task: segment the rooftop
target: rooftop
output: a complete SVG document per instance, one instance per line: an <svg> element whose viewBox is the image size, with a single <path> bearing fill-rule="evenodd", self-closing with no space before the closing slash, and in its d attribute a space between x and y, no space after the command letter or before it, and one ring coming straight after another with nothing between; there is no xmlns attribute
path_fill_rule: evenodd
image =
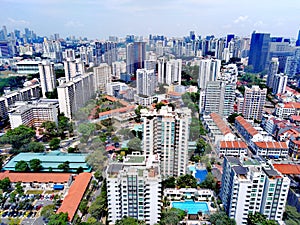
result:
<svg viewBox="0 0 300 225"><path fill-rule="evenodd" d="M235 149L239 148L246 149L247 147L246 143L242 141L220 141L220 148L230 148Z"/></svg>
<svg viewBox="0 0 300 225"><path fill-rule="evenodd" d="M257 134L258 134L258 132L255 128L254 129L252 125L245 120L242 116L237 116L235 120L242 126L243 126L243 127L252 137Z"/></svg>
<svg viewBox="0 0 300 225"><path fill-rule="evenodd" d="M300 165L292 164L273 164L274 168L280 172L280 173L285 174L296 175L300 175Z"/></svg>
<svg viewBox="0 0 300 225"><path fill-rule="evenodd" d="M267 149L287 149L289 148L287 143L285 142L254 142L255 145L260 148Z"/></svg>
<svg viewBox="0 0 300 225"><path fill-rule="evenodd" d="M216 125L222 133L224 135L231 133L232 133L231 129L230 129L220 115L216 113L211 113L210 116Z"/></svg>
<svg viewBox="0 0 300 225"><path fill-rule="evenodd" d="M0 180L1 180L7 177L9 178L11 182L20 182L29 183L33 182L44 183L54 182L52 183L64 183L68 182L69 179L71 174L69 173L30 173L16 172L7 171L0 173Z"/></svg>
<svg viewBox="0 0 300 225"><path fill-rule="evenodd" d="M66 197L64 199L61 206L60 207L57 211L57 214L61 212L67 212L69 217L69 220L72 221L77 210L81 200L87 188L92 177L92 173L81 173L75 177L75 180L71 186Z"/></svg>

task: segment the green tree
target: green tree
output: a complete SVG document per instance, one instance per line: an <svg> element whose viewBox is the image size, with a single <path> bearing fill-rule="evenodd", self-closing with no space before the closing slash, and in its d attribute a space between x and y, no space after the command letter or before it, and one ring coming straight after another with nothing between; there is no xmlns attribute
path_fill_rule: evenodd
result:
<svg viewBox="0 0 300 225"><path fill-rule="evenodd" d="M95 201L93 202L88 210L92 217L96 218L98 220L102 217L107 215L107 206L108 208L107 197L106 180L104 179L102 184L101 191L100 195L96 197Z"/></svg>
<svg viewBox="0 0 300 225"><path fill-rule="evenodd" d="M45 135L49 138L57 137L57 131L58 131L56 123L52 121L46 121L42 123L41 127L45 129L44 135Z"/></svg>
<svg viewBox="0 0 300 225"><path fill-rule="evenodd" d="M25 146L30 143L32 139L35 135L35 131L31 128L28 127L24 125L20 125L19 127L9 130L7 133L0 138L0 142L4 144L11 144L12 148L12 152L15 153L20 152L21 149Z"/></svg>
<svg viewBox="0 0 300 225"><path fill-rule="evenodd" d="M10 189L11 185L11 182L9 178L7 177L1 180L0 181L0 189L4 191L2 192L6 192Z"/></svg>
<svg viewBox="0 0 300 225"><path fill-rule="evenodd" d="M250 213L249 215L248 213L247 224L250 225L277 225L277 223L273 220L268 220L266 215L264 215L258 212L255 212L255 214Z"/></svg>
<svg viewBox="0 0 300 225"><path fill-rule="evenodd" d="M87 199L83 199L80 203L79 208L80 212L84 215L88 212L88 200Z"/></svg>
<svg viewBox="0 0 300 225"><path fill-rule="evenodd" d="M38 159L31 159L29 162L30 169L35 172L40 171L42 168L41 161Z"/></svg>
<svg viewBox="0 0 300 225"><path fill-rule="evenodd" d="M124 217L120 220L117 220L115 224L116 225L137 225L141 224L137 219L130 217Z"/></svg>
<svg viewBox="0 0 300 225"><path fill-rule="evenodd" d="M24 194L24 190L21 184L21 182L17 182L15 186L15 190L18 194L23 195Z"/></svg>
<svg viewBox="0 0 300 225"><path fill-rule="evenodd" d="M184 188L188 187L195 188L197 187L197 181L195 177L194 177L190 174L185 174L187 175L183 175L177 178L176 185L180 188Z"/></svg>
<svg viewBox="0 0 300 225"><path fill-rule="evenodd" d="M163 179L162 185L163 189L168 188L175 188L176 180L176 178L174 177L170 177L168 178L164 180Z"/></svg>
<svg viewBox="0 0 300 225"><path fill-rule="evenodd" d="M180 209L174 208L170 208L172 209L166 209L162 211L161 219L160 220L159 224L162 225L176 225L185 217L186 213L186 212Z"/></svg>
<svg viewBox="0 0 300 225"><path fill-rule="evenodd" d="M214 176L213 176L211 172L208 172L208 173L204 181L200 183L200 187L203 188L211 189L218 193L220 191L217 188L217 183Z"/></svg>
<svg viewBox="0 0 300 225"><path fill-rule="evenodd" d="M8 220L8 225L19 225L21 223L21 219L19 218L15 218L9 217Z"/></svg>
<svg viewBox="0 0 300 225"><path fill-rule="evenodd" d="M64 172L68 172L70 170L70 166L69 163L70 165L69 161L67 161L63 162L63 163L58 165L58 169L60 169L64 171Z"/></svg>
<svg viewBox="0 0 300 225"><path fill-rule="evenodd" d="M67 225L68 223L68 213L59 212L61 213L57 214L54 214L49 217L49 220L48 225Z"/></svg>
<svg viewBox="0 0 300 225"><path fill-rule="evenodd" d="M49 204L51 205L44 206L41 211L41 216L47 219L49 219L51 215L52 216L54 214L55 206L54 204Z"/></svg>
<svg viewBox="0 0 300 225"><path fill-rule="evenodd" d="M209 221L213 224L211 225L236 225L236 223L234 219L229 218L225 212L218 212L216 213L215 213L211 215L210 216L210 217Z"/></svg>
<svg viewBox="0 0 300 225"><path fill-rule="evenodd" d="M200 152L198 153L203 154L207 145L207 143L201 138L199 138L196 145L196 152Z"/></svg>
<svg viewBox="0 0 300 225"><path fill-rule="evenodd" d="M18 161L15 166L15 171L23 172L27 171L31 170L30 169L26 161L22 160L20 161Z"/></svg>
<svg viewBox="0 0 300 225"><path fill-rule="evenodd" d="M289 205L286 205L286 209L284 214L283 219L286 224L287 225L296 225L300 224L300 214L298 211L297 213L297 208Z"/></svg>
<svg viewBox="0 0 300 225"><path fill-rule="evenodd" d="M47 92L45 93L46 97L46 98L51 99L58 99L58 97L57 88L56 88L51 92Z"/></svg>
<svg viewBox="0 0 300 225"><path fill-rule="evenodd" d="M232 113L232 114L228 116L227 121L230 123L234 124L235 122L235 118L239 116L241 116L241 114L236 113Z"/></svg>
<svg viewBox="0 0 300 225"><path fill-rule="evenodd" d="M91 153L87 155L86 159L85 160L87 163L88 164L93 167L94 170L98 170L102 171L105 164L105 162L107 159L107 158L104 154L105 151L103 147L101 146Z"/></svg>
<svg viewBox="0 0 300 225"><path fill-rule="evenodd" d="M96 129L96 125L92 123L83 123L78 126L77 130L81 135L82 140L83 142L87 142L89 138L93 133Z"/></svg>
<svg viewBox="0 0 300 225"><path fill-rule="evenodd" d="M132 139L128 142L128 144L127 145L129 150L132 151L141 151L142 149L141 145L142 143L140 139L136 137Z"/></svg>
<svg viewBox="0 0 300 225"><path fill-rule="evenodd" d="M65 135L67 131L69 134L69 135L73 133L73 124L68 117L64 116L63 112L62 114L59 114L58 119L58 134L62 139L66 136Z"/></svg>
<svg viewBox="0 0 300 225"><path fill-rule="evenodd" d="M60 139L58 138L54 138L49 142L49 146L51 150L57 150L60 146Z"/></svg>
<svg viewBox="0 0 300 225"><path fill-rule="evenodd" d="M42 143L38 142L31 142L27 145L26 149L28 149L28 151L35 152L43 152L45 151L45 147Z"/></svg>

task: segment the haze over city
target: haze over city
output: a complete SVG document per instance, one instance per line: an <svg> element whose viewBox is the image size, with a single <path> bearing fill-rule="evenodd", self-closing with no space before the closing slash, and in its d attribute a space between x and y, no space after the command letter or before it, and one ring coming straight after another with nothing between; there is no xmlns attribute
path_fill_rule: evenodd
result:
<svg viewBox="0 0 300 225"><path fill-rule="evenodd" d="M9 30L29 28L35 30L38 34L47 36L54 33L58 33L63 37L71 35L86 37L93 39L106 39L109 35L124 36L127 34L133 34L146 36L151 33L177 37L185 35L191 30L195 30L196 34L201 35L206 35L213 34L217 36L223 36L228 33L234 33L240 36L250 36L253 30L260 32L268 32L275 36L283 36L291 38L296 38L299 27L300 16L299 12L300 8L300 2L291 0L281 1L264 0L266 1L252 0L253 1L222 0L207 1L199 0L166 0L162 1L156 0L149 1L145 0L90 0L86 1L74 0L46 0L42 1L36 0L2 0L0 20L0 24L5 24Z"/></svg>

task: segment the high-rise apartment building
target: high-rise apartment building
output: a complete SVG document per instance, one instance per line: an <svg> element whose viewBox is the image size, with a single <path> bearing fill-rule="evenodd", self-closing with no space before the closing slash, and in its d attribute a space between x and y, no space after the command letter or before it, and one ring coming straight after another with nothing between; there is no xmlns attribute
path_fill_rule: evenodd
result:
<svg viewBox="0 0 300 225"><path fill-rule="evenodd" d="M255 211L267 216L268 219L276 220L277 222L281 222L285 208L289 187L290 181L288 177L281 174L270 165L259 158L255 159L245 158L241 161L235 157L227 156L224 158L221 193L221 198L225 211L229 217L235 219L236 223L240 225L247 224L247 220L248 214L255 214Z"/></svg>
<svg viewBox="0 0 300 225"><path fill-rule="evenodd" d="M165 178L171 176L178 176L186 174L186 170L188 161L188 151L189 129L191 118L191 112L189 108L184 108L173 110L172 107L164 106L159 110L148 111L144 108L141 112L141 117L143 125L143 147L144 153L148 158L156 154L160 162L160 169L162 177Z"/></svg>
<svg viewBox="0 0 300 225"><path fill-rule="evenodd" d="M205 100L205 92L206 86L208 81L216 81L219 76L220 76L221 60L207 59L203 59L205 60L200 60L199 68L199 72L198 87L200 88L200 92L199 107L201 112L203 111Z"/></svg>
<svg viewBox="0 0 300 225"><path fill-rule="evenodd" d="M172 59L169 61L167 61L166 66L166 84L170 85L174 83L175 82L181 85L181 80L182 64L182 60L180 59L174 60L176 59Z"/></svg>
<svg viewBox="0 0 300 225"><path fill-rule="evenodd" d="M270 88L274 87L273 86L273 83L275 75L278 73L279 63L278 58L272 58L270 63L269 66L268 71L268 75L266 85Z"/></svg>
<svg viewBox="0 0 300 225"><path fill-rule="evenodd" d="M262 119L263 109L266 101L267 89L265 88L260 90L259 86L253 85L252 88L245 87L244 97L243 108L242 112L245 119L253 119L260 120Z"/></svg>
<svg viewBox="0 0 300 225"><path fill-rule="evenodd" d="M84 63L78 59L74 60L70 59L66 59L68 60L64 61L64 67L66 80L67 82L71 80L73 78L79 75L83 75L85 71Z"/></svg>
<svg viewBox="0 0 300 225"><path fill-rule="evenodd" d="M57 87L58 96L60 112L63 113L67 117L71 119L74 115L74 114L79 108L84 106L85 105L87 101L91 99L95 92L94 83L94 75L93 73L89 73L83 75L72 78L72 80L65 83Z"/></svg>
<svg viewBox="0 0 300 225"><path fill-rule="evenodd" d="M222 116L225 117L229 116L234 110L234 104L236 85L234 84L227 84L226 82L222 81L208 81L206 86L205 93L204 113L206 114L210 114L214 112L217 113Z"/></svg>
<svg viewBox="0 0 300 225"><path fill-rule="evenodd" d="M272 91L273 90L272 94L274 95L279 94L284 94L286 91L286 87L288 79L288 76L284 74L280 73L282 74L279 74L275 75L273 83Z"/></svg>
<svg viewBox="0 0 300 225"><path fill-rule="evenodd" d="M152 96L154 93L157 86L157 77L155 74L154 70L139 69L136 71L137 93L139 95Z"/></svg>
<svg viewBox="0 0 300 225"><path fill-rule="evenodd" d="M110 67L107 63L101 63L98 67L94 67L94 84L95 92L98 91L102 91L102 92L106 90L106 85L111 82L112 82L111 68Z"/></svg>
<svg viewBox="0 0 300 225"><path fill-rule="evenodd" d="M56 87L56 76L54 70L54 63L52 63L49 61L44 60L38 65L39 69L40 81L41 82L42 92L43 97L46 98L45 92L52 92Z"/></svg>
<svg viewBox="0 0 300 225"><path fill-rule="evenodd" d="M161 177L158 162L148 159L146 164L146 157L138 155L138 156L131 155L126 157L122 163L116 163L108 165L106 172L107 187L108 217L109 224L115 224L116 220L120 220L125 216L135 218L143 221L148 225L153 225L158 223L160 219L161 209Z"/></svg>
<svg viewBox="0 0 300 225"><path fill-rule="evenodd" d="M132 42L134 43L129 43L126 48L126 59L127 73L132 74L134 74L135 73L137 69L141 69L144 68L144 61L146 58L146 43L144 42Z"/></svg>
<svg viewBox="0 0 300 225"><path fill-rule="evenodd" d="M263 71L266 67L268 60L268 55L270 39L270 34L264 33L259 33L253 32L251 37L251 41L250 48L248 65L254 66L253 67L253 71L255 72L259 72Z"/></svg>

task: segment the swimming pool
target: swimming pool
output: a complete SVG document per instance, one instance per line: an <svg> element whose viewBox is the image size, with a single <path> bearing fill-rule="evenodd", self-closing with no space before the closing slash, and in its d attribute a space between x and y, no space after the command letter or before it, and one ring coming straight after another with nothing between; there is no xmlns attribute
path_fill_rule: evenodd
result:
<svg viewBox="0 0 300 225"><path fill-rule="evenodd" d="M196 165L192 165L188 167L191 172L192 172L193 176L197 179L197 183L199 184L204 181L208 173L206 169L196 169Z"/></svg>
<svg viewBox="0 0 300 225"><path fill-rule="evenodd" d="M185 201L183 202L172 202L172 207L175 208L181 209L183 210L187 210L188 214L197 214L200 210L203 213L207 214L209 211L208 206L206 202L199 202L189 201Z"/></svg>

